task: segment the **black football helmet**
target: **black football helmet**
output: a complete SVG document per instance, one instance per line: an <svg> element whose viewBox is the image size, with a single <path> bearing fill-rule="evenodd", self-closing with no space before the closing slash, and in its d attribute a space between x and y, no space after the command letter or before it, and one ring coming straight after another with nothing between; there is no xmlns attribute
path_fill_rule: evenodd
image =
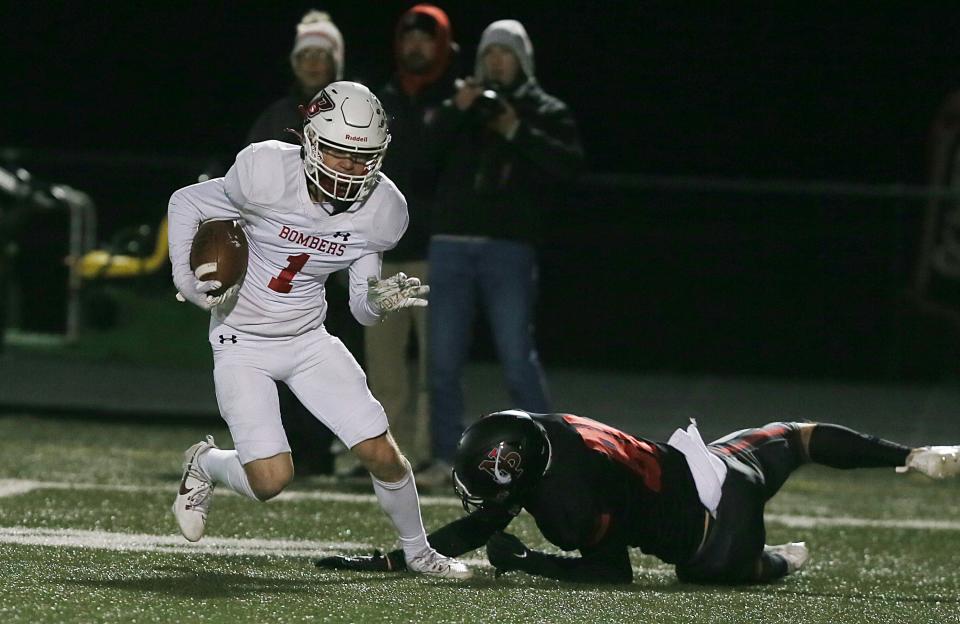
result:
<svg viewBox="0 0 960 624"><path fill-rule="evenodd" d="M518 410L509 410L491 414L474 423L464 431L458 444L453 475L454 488L467 511L484 503L493 501L508 504L532 488L543 477L550 465L552 451L549 439L543 426L531 417L529 413Z"/></svg>

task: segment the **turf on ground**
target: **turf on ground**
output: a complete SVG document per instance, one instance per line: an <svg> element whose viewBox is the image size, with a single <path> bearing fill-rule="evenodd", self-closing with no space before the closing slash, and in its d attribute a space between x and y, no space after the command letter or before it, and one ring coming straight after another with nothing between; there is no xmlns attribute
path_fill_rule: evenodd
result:
<svg viewBox="0 0 960 624"><path fill-rule="evenodd" d="M495 580L490 568L481 566L471 582L439 582L414 576L320 572L310 559L325 552L359 552L393 543L391 528L364 484L348 486L318 479L301 481L280 499L261 506L232 495L217 493L206 539L192 546L180 538L168 509L179 477L180 451L209 431L193 426L120 424L11 415L0 419L0 622L487 622L498 620L517 622L960 622L960 482L935 483L915 475L901 476L884 469L846 473L813 468L801 469L769 507L769 543L806 539L814 555L809 567L798 575L772 585L731 588L686 586L675 581L671 568L638 553L634 558L635 582L629 587L604 588L566 584L511 573ZM424 516L429 528L460 515L456 501L444 491L424 496ZM533 546L549 548L524 514L510 528ZM226 447L230 438L222 429L213 432ZM483 552L467 556L481 564Z"/></svg>

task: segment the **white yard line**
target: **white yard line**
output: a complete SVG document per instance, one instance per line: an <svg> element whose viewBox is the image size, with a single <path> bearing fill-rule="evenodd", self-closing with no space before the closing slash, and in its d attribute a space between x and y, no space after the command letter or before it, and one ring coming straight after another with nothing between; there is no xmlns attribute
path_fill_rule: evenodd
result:
<svg viewBox="0 0 960 624"><path fill-rule="evenodd" d="M208 537L197 543L191 543L179 536L64 529L16 527L0 527L0 543L20 544L59 547L74 547L129 552L156 552L231 555L271 555L313 557L355 550L368 549L373 546L360 542L330 542L303 540L225 538Z"/></svg>
<svg viewBox="0 0 960 624"><path fill-rule="evenodd" d="M773 514L765 514L765 519L770 522L776 523L795 528L838 527L854 527L904 529L936 530L953 531L960 530L960 522L943 520L905 519L871 519L842 516L808 516Z"/></svg>
<svg viewBox="0 0 960 624"><path fill-rule="evenodd" d="M359 542L329 542L305 540L229 538L205 537L200 542L191 543L179 536L64 529L16 527L0 527L0 544L9 544L105 550L119 552L150 552L180 554L202 554L228 556L250 555L301 558L314 558L359 551L369 551L373 548L370 544ZM481 559L461 559L466 563L475 567L489 567L489 562Z"/></svg>
<svg viewBox="0 0 960 624"><path fill-rule="evenodd" d="M0 497L21 495L39 489L92 490L143 493L175 493L176 483L168 487L137 485L78 483L13 479L0 479ZM367 503L377 503L376 497L372 494L356 494L328 491L302 491L295 490L283 492L270 501L291 501L312 500L336 502ZM461 506L460 501L452 496L428 496L420 495L420 501L422 506ZM220 487L216 492L218 496L222 493L233 495L235 493Z"/></svg>
<svg viewBox="0 0 960 624"><path fill-rule="evenodd" d="M0 497L16 496L27 493L40 487L40 482L14 479L2 479L0 482Z"/></svg>
<svg viewBox="0 0 960 624"><path fill-rule="evenodd" d="M796 528L835 527L856 527L956 531L960 531L960 521L916 519L874 519L843 516L818 516L783 514L766 514L765 518L769 522ZM76 483L11 479L0 479L0 497L22 495L40 489L113 491L156 494L161 493L173 493L175 487L136 485ZM327 491L288 491L282 493L270 502L315 500L320 501L377 504L374 494L355 494ZM460 501L451 496L420 496L422 506L460 506ZM217 496L222 492L233 495L228 489L218 489Z"/></svg>
<svg viewBox="0 0 960 624"><path fill-rule="evenodd" d="M374 494L356 494L328 491L285 491L272 500L287 501L307 501L312 500L338 502L363 503L378 503ZM438 496L420 495L420 502L422 506L448 506L461 507L461 502L452 496Z"/></svg>

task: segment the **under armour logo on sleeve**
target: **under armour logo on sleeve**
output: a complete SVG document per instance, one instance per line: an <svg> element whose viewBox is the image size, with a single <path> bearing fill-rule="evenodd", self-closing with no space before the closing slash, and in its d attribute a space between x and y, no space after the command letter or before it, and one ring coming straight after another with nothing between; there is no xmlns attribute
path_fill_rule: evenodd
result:
<svg viewBox="0 0 960 624"><path fill-rule="evenodd" d="M333 237L340 238L345 242L347 241L350 236L350 232L342 232L338 231L333 234Z"/></svg>
<svg viewBox="0 0 960 624"><path fill-rule="evenodd" d="M228 340L233 344L237 344L238 340L236 335L225 336L223 335L219 335L219 340L220 344L225 344Z"/></svg>

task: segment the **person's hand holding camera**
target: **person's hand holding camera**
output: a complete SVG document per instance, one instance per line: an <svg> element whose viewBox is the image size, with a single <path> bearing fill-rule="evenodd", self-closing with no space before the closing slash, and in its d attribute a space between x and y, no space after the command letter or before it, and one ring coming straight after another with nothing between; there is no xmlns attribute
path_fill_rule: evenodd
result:
<svg viewBox="0 0 960 624"><path fill-rule="evenodd" d="M499 93L495 85L489 86L482 84L473 77L469 77L465 79L458 79L455 83L457 91L453 99L454 104L459 110L469 113L476 121L485 125L488 129L501 135L508 140L512 140L519 126L519 120L515 108L503 97Z"/></svg>
<svg viewBox="0 0 960 624"><path fill-rule="evenodd" d="M483 93L484 89L482 84L472 77L467 77L469 78L456 80L455 85L457 91L453 98L454 105L461 111L466 111L472 107L476 99Z"/></svg>

